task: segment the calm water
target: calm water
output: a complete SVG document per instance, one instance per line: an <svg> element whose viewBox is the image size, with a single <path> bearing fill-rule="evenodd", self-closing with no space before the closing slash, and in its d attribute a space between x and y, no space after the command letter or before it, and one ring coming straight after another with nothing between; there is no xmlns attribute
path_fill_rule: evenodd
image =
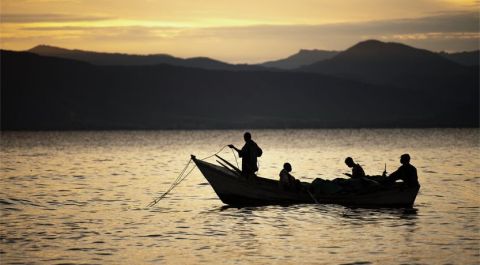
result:
<svg viewBox="0 0 480 265"><path fill-rule="evenodd" d="M406 152L410 153L422 186L413 209L355 209L331 205L310 205L254 207L241 209L224 207L197 169L166 199L151 208L144 207L169 186L189 159L190 154L205 157L216 152L229 142L241 147L243 131L179 131L3 133L1 137L0 192L0 264L67 264L270 264L480 264L480 131L476 129L427 129L423 130L270 130L252 131L254 138L265 151L260 160L260 176L276 178L283 162L288 161L293 165L293 174L306 182L318 177L333 179L348 171L342 160L350 155L363 165L367 174L380 174L386 162L389 173L397 168L399 156ZM225 149L222 156L235 163L231 150Z"/></svg>

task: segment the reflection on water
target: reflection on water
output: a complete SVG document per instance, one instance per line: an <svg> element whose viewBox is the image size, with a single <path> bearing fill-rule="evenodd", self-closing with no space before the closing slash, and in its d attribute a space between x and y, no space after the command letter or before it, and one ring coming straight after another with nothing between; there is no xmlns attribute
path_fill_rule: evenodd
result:
<svg viewBox="0 0 480 265"><path fill-rule="evenodd" d="M386 162L389 173L399 166L398 157L405 152L411 153L413 163L417 168L422 186L413 209L368 209L350 208L334 205L302 205L235 208L223 205L197 170L170 195L152 208L144 207L157 195L168 188L193 153L204 158L228 144L242 145L242 131L55 132L3 133L1 137L0 192L0 264L30 263L51 264L165 264L231 263L342 264L478 264L480 249L479 223L480 211L479 187L480 177L479 129L427 129L423 130L269 130L253 131L253 137L265 152L260 161L260 175L276 179L281 166L286 160L293 165L294 175L307 182L319 177L333 179L348 171L343 162L345 156L351 156L363 166L367 174L380 174ZM220 155L233 161L231 152L226 148Z"/></svg>

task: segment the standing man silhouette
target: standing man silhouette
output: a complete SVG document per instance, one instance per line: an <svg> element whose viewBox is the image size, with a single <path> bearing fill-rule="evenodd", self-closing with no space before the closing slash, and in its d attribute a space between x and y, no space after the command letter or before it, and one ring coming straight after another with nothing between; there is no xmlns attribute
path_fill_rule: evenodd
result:
<svg viewBox="0 0 480 265"><path fill-rule="evenodd" d="M228 145L228 147L235 149L238 153L242 160L242 173L245 177L249 178L251 176L255 176L255 174L258 170L257 161L257 157L261 156L263 152L261 148L253 141L249 132L244 132L244 137L245 143L241 150L237 148L232 144Z"/></svg>

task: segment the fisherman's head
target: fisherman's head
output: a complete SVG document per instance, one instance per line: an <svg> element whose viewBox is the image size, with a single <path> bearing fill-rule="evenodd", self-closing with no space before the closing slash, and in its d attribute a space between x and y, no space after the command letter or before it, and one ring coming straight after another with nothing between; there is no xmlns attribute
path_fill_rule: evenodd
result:
<svg viewBox="0 0 480 265"><path fill-rule="evenodd" d="M244 139L246 143L248 141L251 140L251 136L250 132L245 132L244 135Z"/></svg>
<svg viewBox="0 0 480 265"><path fill-rule="evenodd" d="M407 164L409 164L410 160L410 158L409 154L405 154L401 155L400 159L400 163L404 165Z"/></svg>
<svg viewBox="0 0 480 265"><path fill-rule="evenodd" d="M292 167L290 163L284 163L283 167L287 172L291 172L292 171Z"/></svg>
<svg viewBox="0 0 480 265"><path fill-rule="evenodd" d="M354 162L352 158L351 157L347 157L345 160L345 164L349 167L353 167L354 166Z"/></svg>

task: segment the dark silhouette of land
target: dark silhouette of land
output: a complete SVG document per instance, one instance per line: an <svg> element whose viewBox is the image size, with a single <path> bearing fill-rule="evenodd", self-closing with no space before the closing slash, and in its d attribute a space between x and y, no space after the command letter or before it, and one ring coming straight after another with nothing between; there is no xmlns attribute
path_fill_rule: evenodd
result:
<svg viewBox="0 0 480 265"><path fill-rule="evenodd" d="M284 59L272 61L267 62L260 64L262 66L281 69L293 69L312 64L321 61L332 58L340 52L336 51L314 50L307 50L303 49L299 51L299 52Z"/></svg>
<svg viewBox="0 0 480 265"><path fill-rule="evenodd" d="M330 59L321 61L310 65L299 68L300 71L314 72L359 80L370 83L383 84L405 87L414 87L427 85L431 87L437 86L443 84L446 79L453 81L452 86L458 86L467 80L467 76L476 69L473 67L466 67L453 62L435 53L426 50L418 49L399 43L386 43L374 40L370 40L359 43Z"/></svg>
<svg viewBox="0 0 480 265"><path fill-rule="evenodd" d="M276 69L291 70L329 59L340 53L340 51L312 50L302 49L297 53L282 59L270 61L255 65L241 64L231 64L205 57L197 57L184 59L165 54L137 55L117 53L110 53L87 51L75 49L68 49L46 45L39 45L26 51L35 54L54 57L77 60L99 65L154 65L163 63L180 66L219 70L257 70ZM442 52L438 53L443 57L459 64L467 66L472 66L479 65L479 51L473 51L453 53Z"/></svg>
<svg viewBox="0 0 480 265"><path fill-rule="evenodd" d="M342 51L309 50L303 49L297 53L282 59L270 61L259 64L259 65L271 68L291 70L305 66L332 58ZM454 53L440 52L438 54L447 59L458 64L466 66L478 66L480 62L480 57L479 50L474 51L467 51Z"/></svg>
<svg viewBox="0 0 480 265"><path fill-rule="evenodd" d="M205 57L197 57L184 59L165 54L141 55L135 55L116 53L106 53L78 50L73 50L45 45L39 45L27 51L39 55L63 58L87 62L98 65L122 65L129 66L167 64L178 66L192 67L205 69L220 70L264 70L265 68L257 65L237 64L230 64L209 58Z"/></svg>
<svg viewBox="0 0 480 265"><path fill-rule="evenodd" d="M399 44L388 44L377 42L366 42L357 45L336 56L297 71L269 71L212 70L163 64L153 65L96 65L69 59L41 56L26 52L1 51L1 130L62 130L85 129L199 129L222 128L292 128L425 127L479 127L479 88L478 67L466 67L447 60L437 54Z"/></svg>
<svg viewBox="0 0 480 265"><path fill-rule="evenodd" d="M477 51L469 51L453 53L441 52L439 54L448 59L462 65L469 66L478 66L480 63L480 50L475 50Z"/></svg>

